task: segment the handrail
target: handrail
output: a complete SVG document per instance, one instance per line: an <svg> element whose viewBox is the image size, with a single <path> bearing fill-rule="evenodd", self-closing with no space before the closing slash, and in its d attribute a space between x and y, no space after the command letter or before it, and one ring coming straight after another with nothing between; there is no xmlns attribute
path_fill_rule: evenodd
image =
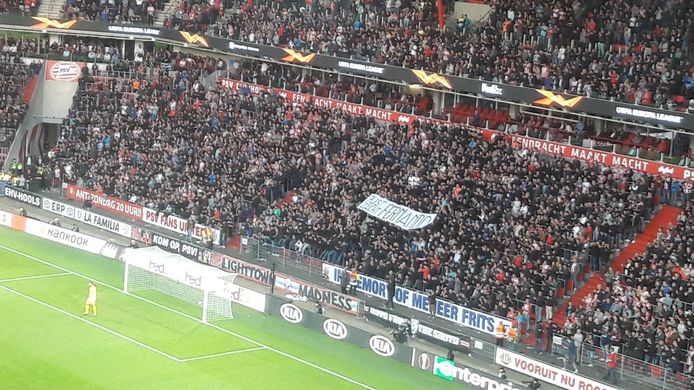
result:
<svg viewBox="0 0 694 390"><path fill-rule="evenodd" d="M620 379L629 378L658 389L671 389L686 390L690 388L690 376L672 373L668 368L661 364L656 364L633 358L618 351L618 374ZM582 342L578 350L578 357L577 362L582 365L592 365L607 371L607 358L610 350L599 346L599 340L595 340L593 344ZM565 344L574 342L573 338L562 334L553 334L553 340L547 340L552 345L551 353L562 357L566 357ZM624 350L626 343L620 343L620 350ZM661 361L659 354L651 358ZM686 365L686 361L680 361L679 363ZM644 372L649 373L644 376Z"/></svg>

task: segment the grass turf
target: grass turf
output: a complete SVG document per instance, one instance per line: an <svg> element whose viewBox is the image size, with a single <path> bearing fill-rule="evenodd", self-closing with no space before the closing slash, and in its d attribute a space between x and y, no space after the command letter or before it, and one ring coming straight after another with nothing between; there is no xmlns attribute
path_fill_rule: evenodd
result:
<svg viewBox="0 0 694 390"><path fill-rule="evenodd" d="M401 389L442 389L463 387L352 345L334 340L298 325L291 325L276 317L269 317L235 305L235 319L216 323L219 328L207 326L194 319L200 317L200 308L155 292L141 292L141 299L121 293L124 264L0 227L0 352L0 384L7 389L258 389L284 388L289 389L345 389L352 388ZM71 272L80 274L95 281L99 289L99 316L81 317L87 290L86 279ZM272 348L259 349L257 342Z"/></svg>

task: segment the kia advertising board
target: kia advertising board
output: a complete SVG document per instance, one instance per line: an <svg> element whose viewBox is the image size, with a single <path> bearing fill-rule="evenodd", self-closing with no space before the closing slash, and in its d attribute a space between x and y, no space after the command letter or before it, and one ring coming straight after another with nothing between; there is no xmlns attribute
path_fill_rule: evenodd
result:
<svg viewBox="0 0 694 390"><path fill-rule="evenodd" d="M267 295L268 313L278 317L291 324L303 326L321 333L332 339L347 342L369 350L380 356L393 358L402 362L409 364L412 357L412 348L396 342L387 336L371 333L359 328L347 324L335 318L330 318L302 308L295 304L273 295Z"/></svg>

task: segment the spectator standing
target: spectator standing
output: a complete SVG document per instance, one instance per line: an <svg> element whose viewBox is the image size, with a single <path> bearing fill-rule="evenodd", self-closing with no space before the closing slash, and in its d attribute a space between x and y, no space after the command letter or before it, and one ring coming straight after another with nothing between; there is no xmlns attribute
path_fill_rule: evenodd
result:
<svg viewBox="0 0 694 390"><path fill-rule="evenodd" d="M536 353L541 354L543 354L542 347L543 342L544 330L543 323L538 323L535 329L535 346L534 348Z"/></svg>
<svg viewBox="0 0 694 390"><path fill-rule="evenodd" d="M607 374L604 378L606 380L612 381L613 384L617 384L617 372L616 372L618 357L618 352L619 346L613 346L612 350L608 356L607 361L607 365L608 369Z"/></svg>
<svg viewBox="0 0 694 390"><path fill-rule="evenodd" d="M574 373L578 373L578 368L576 363L577 359L577 349L575 344L572 339L565 339L564 344L565 342L566 354L565 352L564 364L563 368L565 369L569 366L573 367Z"/></svg>
<svg viewBox="0 0 694 390"><path fill-rule="evenodd" d="M349 289L349 294L353 296L356 296L357 287L358 285L358 279L359 275L357 270L355 269L351 272L350 276Z"/></svg>
<svg viewBox="0 0 694 390"><path fill-rule="evenodd" d="M574 259L571 265L570 271L572 283L572 291L576 291L578 283L578 277L580 273L581 270L581 266L577 259Z"/></svg>
<svg viewBox="0 0 694 390"><path fill-rule="evenodd" d="M500 347L503 347L503 343L505 336L505 327L503 323L500 322L496 325L495 332L496 345Z"/></svg>
<svg viewBox="0 0 694 390"><path fill-rule="evenodd" d="M393 300L394 298L396 287L395 279L395 275L392 269L389 273L387 283L387 300L386 307L391 308L391 310L394 306Z"/></svg>
<svg viewBox="0 0 694 390"><path fill-rule="evenodd" d="M542 318L543 310L546 305L546 299L541 291L539 291L535 300L534 307L535 317L535 321L536 327L541 327L543 319Z"/></svg>
<svg viewBox="0 0 694 390"><path fill-rule="evenodd" d="M578 356L582 355L581 354L584 340L584 336L581 330L579 329L578 328L572 339L576 349L576 359L578 362Z"/></svg>
<svg viewBox="0 0 694 390"><path fill-rule="evenodd" d="M437 298L436 291L432 290L430 294L428 299L429 309L429 313L432 318L435 318L436 308L436 304Z"/></svg>
<svg viewBox="0 0 694 390"><path fill-rule="evenodd" d="M349 285L350 281L350 273L346 270L344 270L340 276L340 283L341 291L344 295L348 293L347 289Z"/></svg>

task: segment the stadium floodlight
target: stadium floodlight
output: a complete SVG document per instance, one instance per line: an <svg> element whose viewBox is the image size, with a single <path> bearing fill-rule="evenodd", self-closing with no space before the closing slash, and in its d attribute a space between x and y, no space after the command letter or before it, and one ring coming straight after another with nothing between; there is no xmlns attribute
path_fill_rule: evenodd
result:
<svg viewBox="0 0 694 390"><path fill-rule="evenodd" d="M234 293L238 293L238 286L233 284L236 275L189 260L179 255L168 253L156 247L148 247L139 249L131 248L127 249L120 255L125 264L123 291L127 294L139 291L153 290L202 307L202 314L201 321L206 323L220 320L233 319L232 305Z"/></svg>

